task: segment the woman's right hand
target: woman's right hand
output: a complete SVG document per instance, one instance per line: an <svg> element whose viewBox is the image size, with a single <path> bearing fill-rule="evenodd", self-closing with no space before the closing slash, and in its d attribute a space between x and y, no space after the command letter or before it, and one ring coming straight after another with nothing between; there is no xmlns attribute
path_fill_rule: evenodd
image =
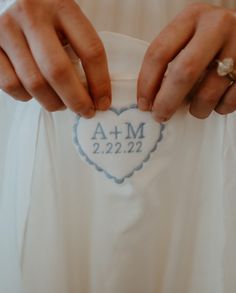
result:
<svg viewBox="0 0 236 293"><path fill-rule="evenodd" d="M0 15L0 88L17 100L24 101L28 101L33 97L37 99L42 106L49 111L55 111L63 109L67 107L73 111L87 118L94 116L96 109L101 110L107 110L111 102L111 87L105 51L101 41L98 36L95 30L76 3L72 0L17 0ZM78 72L75 68L62 45L61 36L68 40L74 50L80 59L84 69L88 83L89 91L86 91L80 80Z"/></svg>

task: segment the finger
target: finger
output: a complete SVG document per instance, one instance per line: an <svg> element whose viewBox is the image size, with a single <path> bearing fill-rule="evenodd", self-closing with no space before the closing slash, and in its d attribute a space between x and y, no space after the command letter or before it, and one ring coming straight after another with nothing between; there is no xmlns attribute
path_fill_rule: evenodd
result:
<svg viewBox="0 0 236 293"><path fill-rule="evenodd" d="M173 59L177 55L190 39L194 32L194 19L190 17L186 17L182 15L180 15L160 33L160 35L156 38L147 51L143 62L138 81L138 103L140 110L146 111L151 110L152 104L156 96L158 89L159 89L168 65Z"/></svg>
<svg viewBox="0 0 236 293"><path fill-rule="evenodd" d="M20 101L24 101L24 102L28 101L32 98L31 96L25 89L21 83L15 72L9 59L5 53L1 48L0 51L0 88L15 99Z"/></svg>
<svg viewBox="0 0 236 293"><path fill-rule="evenodd" d="M223 42L223 38L222 34L218 34L218 32L206 30L206 31L197 32L195 35L185 48L178 56L168 72L168 74L160 89L156 98L152 109L154 118L158 121L161 122L169 120L171 117L200 78L202 74L206 69L208 65L214 58L222 46Z"/></svg>
<svg viewBox="0 0 236 293"><path fill-rule="evenodd" d="M13 22L11 22L11 25L6 28L3 34L1 31L1 40L2 46L7 53L14 67L16 73L19 79L27 91L30 95L35 97L40 103L43 106L50 111L55 111L61 109L64 105L58 96L43 77L38 68L33 58L28 46L25 38L22 32L18 26Z"/></svg>
<svg viewBox="0 0 236 293"><path fill-rule="evenodd" d="M235 82L226 92L224 96L220 102L215 109L216 112L220 114L224 115L235 112L236 110L236 87Z"/></svg>
<svg viewBox="0 0 236 293"><path fill-rule="evenodd" d="M89 87L89 90L92 97L98 110L105 110L109 108L111 101L111 84L108 69L106 54L102 43L96 32L88 20L76 4L75 2L71 5L67 5L59 14L59 21L64 33L71 44L73 48L80 58L85 72Z"/></svg>
<svg viewBox="0 0 236 293"><path fill-rule="evenodd" d="M204 119L208 117L212 113L222 97L223 97L228 88L230 84L230 80L225 77L219 76L217 72L217 64L208 71L200 85L194 95L192 101L190 105L190 113L197 118ZM219 58L219 60L224 60L223 53Z"/></svg>
<svg viewBox="0 0 236 293"><path fill-rule="evenodd" d="M92 117L94 114L94 106L92 101L79 79L78 75L69 58L63 48L53 27L49 25L41 25L40 28L32 30L29 26L23 28L33 55L41 71L46 79L68 108L75 112L80 114L88 118Z"/></svg>

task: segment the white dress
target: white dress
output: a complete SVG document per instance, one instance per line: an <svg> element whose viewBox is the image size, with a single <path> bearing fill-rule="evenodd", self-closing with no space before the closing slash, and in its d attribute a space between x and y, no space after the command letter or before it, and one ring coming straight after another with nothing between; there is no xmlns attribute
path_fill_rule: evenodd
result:
<svg viewBox="0 0 236 293"><path fill-rule="evenodd" d="M214 114L205 121L196 120L186 112L178 112L170 124L168 149L162 148L158 160L153 159L143 172L137 173L127 184L117 185L93 170L81 161L72 143L71 115L69 111L51 114L45 112L33 101L27 104L20 104L15 112L15 102L1 93L0 106L0 241L0 292L9 293L160 293L233 293L236 287L235 269L236 261L236 236L234 224L236 220L236 185L235 181L236 159L236 113L224 117ZM83 0L78 2L98 30L113 31L130 35L150 42L175 14L191 1L183 0ZM222 1L206 1L207 2L233 8L235 5L234 0ZM10 136L17 129L18 136L14 137ZM12 183L11 177L18 179Z"/></svg>

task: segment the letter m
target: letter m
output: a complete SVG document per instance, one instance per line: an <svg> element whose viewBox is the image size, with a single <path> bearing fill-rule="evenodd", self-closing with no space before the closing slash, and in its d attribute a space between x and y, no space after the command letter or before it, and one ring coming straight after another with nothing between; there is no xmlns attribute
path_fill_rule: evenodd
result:
<svg viewBox="0 0 236 293"><path fill-rule="evenodd" d="M128 122L124 123L127 125L127 135L126 139L134 139L138 138L139 139L143 139L145 138L144 133L144 127L146 123L143 122L139 124L139 125L135 130L135 127L131 124L133 123Z"/></svg>

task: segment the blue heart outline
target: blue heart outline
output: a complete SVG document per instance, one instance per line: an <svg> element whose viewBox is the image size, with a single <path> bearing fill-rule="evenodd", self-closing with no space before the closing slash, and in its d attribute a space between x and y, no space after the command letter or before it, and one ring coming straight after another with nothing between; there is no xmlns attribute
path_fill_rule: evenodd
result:
<svg viewBox="0 0 236 293"><path fill-rule="evenodd" d="M133 176L135 172L141 170L143 167L144 163L148 162L150 158L152 153L156 151L158 144L162 141L163 137L163 133L165 129L165 125L161 123L161 127L160 134L154 146L143 161L128 174L121 178L118 178L110 174L109 172L102 168L97 165L97 163L93 162L84 151L79 142L77 135L77 131L81 117L82 116L78 115L76 117L76 121L73 127L73 141L75 145L76 145L81 156L85 158L87 163L95 167L96 171L103 172L108 179L112 179L115 183L120 184L124 183L125 180ZM122 114L123 112L138 108L136 103L128 107L125 107L118 109L112 107L108 110L116 114L118 116Z"/></svg>

